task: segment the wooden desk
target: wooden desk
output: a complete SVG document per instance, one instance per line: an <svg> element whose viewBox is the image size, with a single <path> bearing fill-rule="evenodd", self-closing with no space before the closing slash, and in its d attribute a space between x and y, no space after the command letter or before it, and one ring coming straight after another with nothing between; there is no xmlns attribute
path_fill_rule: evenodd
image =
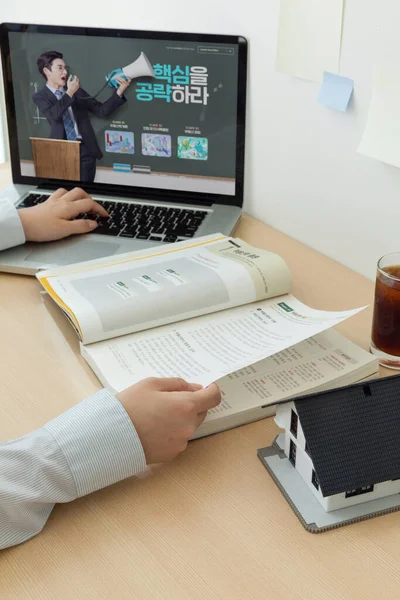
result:
<svg viewBox="0 0 400 600"><path fill-rule="evenodd" d="M150 476L128 480L70 504L57 506L42 534L23 545L0 553L0 600L61 600L65 599L116 600L345 600L399 599L400 594L400 512L322 534L312 535L305 531L257 458L256 450L272 441L278 429L271 418L191 443L187 451L172 463L158 469ZM34 278L2 274L0 278L0 439L5 440L29 432L99 388L98 382L79 355L77 340L69 325L59 315L56 323L42 305L39 284ZM339 310L370 303L373 295L373 283L248 216L244 216L236 234L256 245L276 251L285 258L294 274L293 294L314 307ZM366 349L369 342L371 311L367 310L343 324L339 330Z"/></svg>

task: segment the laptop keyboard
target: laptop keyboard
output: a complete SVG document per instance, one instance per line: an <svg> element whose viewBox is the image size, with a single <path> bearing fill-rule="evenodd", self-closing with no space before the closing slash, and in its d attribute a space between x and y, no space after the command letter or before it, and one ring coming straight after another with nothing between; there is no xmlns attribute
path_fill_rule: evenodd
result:
<svg viewBox="0 0 400 600"><path fill-rule="evenodd" d="M171 243L193 237L208 213L203 211L175 208L168 208L163 206L145 205L101 200L97 200L107 211L111 215L107 218L92 214L81 215L76 218L89 218L97 221L98 226L93 233L127 238ZM30 193L18 207L19 208L35 206L47 200L50 195L46 194Z"/></svg>

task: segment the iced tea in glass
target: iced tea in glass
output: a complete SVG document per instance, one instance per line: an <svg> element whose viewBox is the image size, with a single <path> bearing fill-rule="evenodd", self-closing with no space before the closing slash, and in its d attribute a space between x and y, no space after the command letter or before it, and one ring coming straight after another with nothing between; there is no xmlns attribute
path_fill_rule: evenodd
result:
<svg viewBox="0 0 400 600"><path fill-rule="evenodd" d="M400 370L400 252L386 255L381 258L378 262L376 279L374 308L372 329L371 352L379 358L380 364L387 367Z"/></svg>

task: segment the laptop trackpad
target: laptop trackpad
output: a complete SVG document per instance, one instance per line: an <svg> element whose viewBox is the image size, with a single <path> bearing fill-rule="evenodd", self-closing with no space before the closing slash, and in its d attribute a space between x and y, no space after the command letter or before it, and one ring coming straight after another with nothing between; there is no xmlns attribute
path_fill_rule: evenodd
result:
<svg viewBox="0 0 400 600"><path fill-rule="evenodd" d="M80 241L71 240L45 244L41 244L36 247L32 247L32 249L23 260L43 264L50 264L65 265L105 257L115 254L120 249L120 244L110 242L78 240Z"/></svg>

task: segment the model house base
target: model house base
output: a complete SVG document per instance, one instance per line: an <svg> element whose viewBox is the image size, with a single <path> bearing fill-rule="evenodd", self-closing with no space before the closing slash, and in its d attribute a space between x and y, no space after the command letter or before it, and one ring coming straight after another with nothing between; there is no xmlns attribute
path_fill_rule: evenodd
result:
<svg viewBox="0 0 400 600"><path fill-rule="evenodd" d="M279 489L306 530L311 533L319 533L400 510L400 494L392 495L329 512L324 509L316 497L307 485L299 473L290 462L283 449L284 445L284 434L280 434L272 446L259 449L258 456Z"/></svg>
<svg viewBox="0 0 400 600"><path fill-rule="evenodd" d="M272 447L259 450L258 455L309 531L335 527L399 509L400 499L400 375L396 375L315 393L282 402L277 407L275 421L283 431Z"/></svg>

